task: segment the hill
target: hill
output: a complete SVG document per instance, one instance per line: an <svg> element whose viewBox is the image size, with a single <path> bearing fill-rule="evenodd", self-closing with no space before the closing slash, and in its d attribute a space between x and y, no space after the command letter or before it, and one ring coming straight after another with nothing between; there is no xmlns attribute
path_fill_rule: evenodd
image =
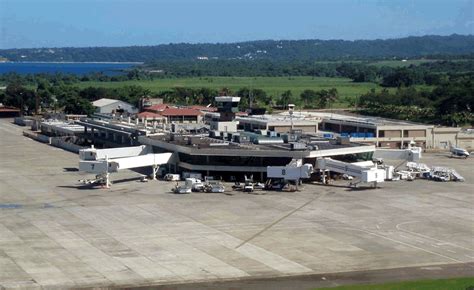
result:
<svg viewBox="0 0 474 290"><path fill-rule="evenodd" d="M285 61L302 60L346 60L369 59L416 58L442 55L447 56L454 56L474 54L474 35L460 35L455 34L448 36L439 36L431 35L427 36L380 40L357 40L353 41L339 40L266 40L233 43L199 44L189 44L185 43L150 46L108 47L61 48L0 49L0 57L6 58L11 61L33 61L114 62L142 62L180 60L234 59L263 60Z"/></svg>

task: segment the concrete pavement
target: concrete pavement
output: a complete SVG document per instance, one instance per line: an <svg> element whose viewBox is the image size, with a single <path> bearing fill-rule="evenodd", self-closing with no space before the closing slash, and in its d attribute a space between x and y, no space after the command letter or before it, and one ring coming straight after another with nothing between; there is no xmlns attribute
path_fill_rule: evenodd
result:
<svg viewBox="0 0 474 290"><path fill-rule="evenodd" d="M138 286L295 276L409 267L436 267L448 264L466 265L468 274L474 259L474 199L472 190L474 183L474 159L449 159L446 154L426 155L423 162L433 165L445 165L453 167L467 179L465 183L440 183L422 180L384 183L382 189L357 191L341 187L328 187L308 184L298 193L270 192L260 195L237 193L233 195L195 193L188 195L169 194L172 184L161 181L142 183L133 180L114 184L111 190L78 187L77 180L90 176L74 171L78 163L77 155L26 138L21 135L23 128L0 119L0 288L41 288ZM129 171L111 175L115 181L136 177L136 173Z"/></svg>

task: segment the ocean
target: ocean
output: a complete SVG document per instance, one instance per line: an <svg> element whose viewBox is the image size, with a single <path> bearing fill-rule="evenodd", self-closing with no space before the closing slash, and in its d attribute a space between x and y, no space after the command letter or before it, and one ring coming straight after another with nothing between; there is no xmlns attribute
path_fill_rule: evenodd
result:
<svg viewBox="0 0 474 290"><path fill-rule="evenodd" d="M109 76L119 75L124 73L122 70L138 65L138 63L76 63L46 62L0 62L0 74L6 74L4 73L14 72L22 75L26 74L47 73L63 73L79 75L101 72Z"/></svg>

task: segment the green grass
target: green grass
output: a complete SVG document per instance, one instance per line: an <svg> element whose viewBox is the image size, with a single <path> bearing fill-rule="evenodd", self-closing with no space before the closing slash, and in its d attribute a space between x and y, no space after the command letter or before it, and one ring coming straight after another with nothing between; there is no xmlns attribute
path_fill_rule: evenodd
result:
<svg viewBox="0 0 474 290"><path fill-rule="evenodd" d="M228 88L234 92L241 88L245 87L265 90L267 94L277 98L286 90L291 90L294 97L299 97L302 91L308 89L317 90L337 88L340 98L333 106L335 108L348 107L348 99L354 99L366 93L372 89L380 90L383 88L375 83L356 83L348 78L315 77L299 76L295 77L214 77L170 78L152 80L136 80L117 82L102 82L94 81L80 82L75 84L81 88L85 88L90 86L95 87L117 88L125 86L136 85L141 86L153 92L159 92L171 89L175 87L198 88L204 87L219 90L225 87ZM430 90L432 87L424 85L419 86L414 86L418 89ZM390 92L396 90L395 88L389 88Z"/></svg>
<svg viewBox="0 0 474 290"><path fill-rule="evenodd" d="M411 65L419 65L425 63L440 61L441 60L435 59L407 59L406 61L402 61L402 59L399 59L395 60L388 60L366 61L359 60L341 61L319 61L315 63L321 64L325 64L344 63L342 62L351 63L367 63L368 65L372 65L377 67L381 67L385 66L394 68L401 67L407 67ZM463 59L458 59L460 60L451 60L454 61L463 61Z"/></svg>
<svg viewBox="0 0 474 290"><path fill-rule="evenodd" d="M369 63L369 65L373 65L379 67L387 66L388 67L407 67L411 65L419 65L423 63L426 63L438 61L439 60L431 59L410 59L405 61L399 60L386 60L373 62Z"/></svg>
<svg viewBox="0 0 474 290"><path fill-rule="evenodd" d="M382 67L384 66L396 68L397 67L407 67L411 65L421 65L419 64L434 62L441 61L443 60L435 59L407 59L406 61L398 60L383 60L379 61L369 62L369 65L373 65L378 67ZM468 59L453 59L448 61L457 62L468 61Z"/></svg>
<svg viewBox="0 0 474 290"><path fill-rule="evenodd" d="M138 85L148 89L153 92L157 92L167 90L176 87L180 87L197 88L206 87L219 90L225 87L229 88L234 92L243 87L263 89L267 94L278 97L286 90L291 90L293 95L298 96L306 89L320 90L325 89L337 88L341 99L358 97L373 88L377 89L381 89L377 84L371 83L355 83L351 80L347 78L303 77L203 77L201 78L197 77L195 78L179 78L159 79L151 81L135 81L113 82L82 82L78 84L79 87L84 88L89 86L113 88L128 85Z"/></svg>
<svg viewBox="0 0 474 290"><path fill-rule="evenodd" d="M330 288L318 288L318 290L461 290L474 289L474 277L470 277L468 278L440 279L441 280L425 280L404 282L390 283L374 285L358 285L342 286Z"/></svg>

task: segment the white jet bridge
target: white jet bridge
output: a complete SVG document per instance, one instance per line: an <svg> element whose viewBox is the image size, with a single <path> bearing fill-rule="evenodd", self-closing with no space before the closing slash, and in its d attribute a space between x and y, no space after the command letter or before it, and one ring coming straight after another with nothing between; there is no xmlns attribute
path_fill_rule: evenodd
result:
<svg viewBox="0 0 474 290"><path fill-rule="evenodd" d="M79 170L85 172L96 174L96 180L81 180L85 183L94 184L104 184L108 188L110 185L109 174L120 170L127 169L151 166L153 170L152 176L155 180L157 171L160 165L169 163L173 153L164 153L154 154L149 146L143 145L139 146L104 149L89 148L80 150L79 154L80 158L79 165Z"/></svg>
<svg viewBox="0 0 474 290"><path fill-rule="evenodd" d="M323 183L325 183L325 171L332 171L354 177L358 179L357 183L352 182L351 185L355 185L358 183L373 183L374 187L379 183L383 182L387 179L391 179L390 175L393 174L393 166L389 166L384 168L379 168L373 161L368 161L349 163L328 158L321 158L317 160L317 168L323 171ZM377 149L373 158L383 162L383 159L397 160L401 160L401 162L397 167L409 161L420 161L422 154L422 148L413 146L411 143L407 149Z"/></svg>
<svg viewBox="0 0 474 290"><path fill-rule="evenodd" d="M422 148L420 147L411 146L411 143L410 146L406 149L389 149L377 148L375 152L373 157L377 159L377 158L393 160L397 160L417 162L422 158Z"/></svg>
<svg viewBox="0 0 474 290"><path fill-rule="evenodd" d="M323 183L325 183L326 171L331 171L343 174L357 178L359 182L366 183L373 183L374 187L376 187L377 183L385 181L386 173L385 169L379 169L376 164L371 161L367 161L351 163L336 160L329 158L321 158L317 160L317 166L323 173Z"/></svg>
<svg viewBox="0 0 474 290"><path fill-rule="evenodd" d="M292 160L288 165L284 166L267 166L267 178L276 178L293 181L298 181L301 179L306 179L310 178L313 171L313 166L310 164L302 164L302 160L298 159L299 160Z"/></svg>

